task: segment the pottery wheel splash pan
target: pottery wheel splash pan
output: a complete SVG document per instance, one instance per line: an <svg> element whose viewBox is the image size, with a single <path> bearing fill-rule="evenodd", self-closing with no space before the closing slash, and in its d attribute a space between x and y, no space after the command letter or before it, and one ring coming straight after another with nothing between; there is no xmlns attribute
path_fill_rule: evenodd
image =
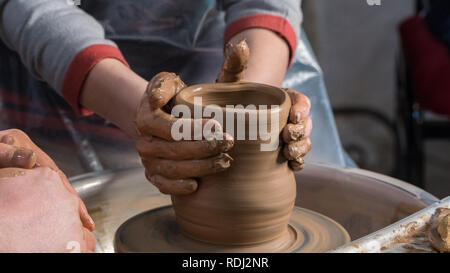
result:
<svg viewBox="0 0 450 273"><path fill-rule="evenodd" d="M357 169L347 169L323 164L307 163L304 170L295 174L297 185L297 195L296 206L318 212L340 223L348 232L353 240L359 239L394 223L436 202L437 198L418 188L398 180L368 171ZM95 236L97 241L96 252L114 252L114 239L117 229L130 218L148 210L166 206L171 204L170 196L161 194L155 187L146 181L143 167L129 169L88 173L69 179L85 203L91 216L96 224Z"/></svg>
<svg viewBox="0 0 450 273"><path fill-rule="evenodd" d="M123 223L116 232L114 245L117 252L161 252L168 253L173 252L177 253L190 252L265 252L291 252L295 253L304 252L324 252L342 245L350 241L350 237L343 227L332 219L320 214L306 209L295 207L292 213L287 232L280 237L263 244L240 246L231 246L215 245L201 242L190 238L182 234L176 224L174 211L171 206L166 206L150 210L135 216Z"/></svg>
<svg viewBox="0 0 450 273"><path fill-rule="evenodd" d="M395 223L375 232L338 248L332 251L338 253L428 253L437 252L430 242L428 236L428 226L432 224L433 215L441 209L450 210L450 196L429 206Z"/></svg>

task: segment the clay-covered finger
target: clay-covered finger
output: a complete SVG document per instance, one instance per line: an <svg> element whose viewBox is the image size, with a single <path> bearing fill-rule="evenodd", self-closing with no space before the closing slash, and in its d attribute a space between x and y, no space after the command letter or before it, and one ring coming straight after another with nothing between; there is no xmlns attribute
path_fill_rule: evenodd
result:
<svg viewBox="0 0 450 273"><path fill-rule="evenodd" d="M186 130L191 139L196 139L195 135L199 133L201 134L199 139L202 139L203 134L202 134L204 126L209 126L212 132L224 132L219 122L213 119L202 119L196 120L188 118L177 118L167 113L160 109L151 110L149 104L143 104L138 111L136 122L136 127L140 136L155 136L170 141L177 140L178 134L182 134ZM201 128L197 132L196 128ZM182 138L185 140L190 140L188 139Z"/></svg>
<svg viewBox="0 0 450 273"><path fill-rule="evenodd" d="M304 157L300 157L293 160L288 161L288 164L290 168L294 171L299 171L303 169L305 164Z"/></svg>
<svg viewBox="0 0 450 273"><path fill-rule="evenodd" d="M18 147L2 143L0 143L0 168L5 168L10 167L30 169L36 164L37 157L34 151L26 148Z"/></svg>
<svg viewBox="0 0 450 273"><path fill-rule="evenodd" d="M161 72L154 76L148 84L147 86L146 95L150 106L154 109L160 108L168 103L172 97L179 93L182 89L186 87L183 81L175 73L165 72Z"/></svg>
<svg viewBox="0 0 450 273"><path fill-rule="evenodd" d="M310 136L312 129L312 122L309 116L306 120L301 120L298 124L288 123L284 128L282 132L282 136L283 140L285 143L289 143L297 141L299 141L302 139Z"/></svg>
<svg viewBox="0 0 450 273"><path fill-rule="evenodd" d="M172 179L182 179L196 177L200 177L224 171L231 166L232 159L227 153L223 153L217 156L205 159L195 160L187 160L177 161L157 158L151 159L143 159L142 162L146 169L150 177L154 175L160 175Z"/></svg>
<svg viewBox="0 0 450 273"><path fill-rule="evenodd" d="M155 137L139 137L136 143L136 147L141 157L146 158L161 158L175 160L200 159L208 158L221 153L229 151L234 146L234 138L228 134L224 133L222 135L222 140L217 139L192 141L167 141L163 139Z"/></svg>
<svg viewBox="0 0 450 273"><path fill-rule="evenodd" d="M308 116L310 111L311 105L311 103L308 97L303 94L292 89L288 88L289 89L285 89L286 91L289 95L291 99L292 103L291 111L290 112L289 121L293 123L298 123L302 120L306 119Z"/></svg>
<svg viewBox="0 0 450 273"><path fill-rule="evenodd" d="M190 194L196 191L198 187L197 181L191 178L185 179L171 179L164 177L160 175L148 175L148 172L146 172L146 176L149 181L158 188L160 192L164 194L179 195L185 195Z"/></svg>
<svg viewBox="0 0 450 273"><path fill-rule="evenodd" d="M311 142L309 138L307 138L300 141L290 143L285 145L283 149L283 156L289 160L293 160L297 158L305 156L310 150L311 148Z"/></svg>
<svg viewBox="0 0 450 273"><path fill-rule="evenodd" d="M234 82L242 80L246 68L249 60L250 52L247 42L243 40L236 44L227 43L225 50L225 56L223 65L216 82Z"/></svg>

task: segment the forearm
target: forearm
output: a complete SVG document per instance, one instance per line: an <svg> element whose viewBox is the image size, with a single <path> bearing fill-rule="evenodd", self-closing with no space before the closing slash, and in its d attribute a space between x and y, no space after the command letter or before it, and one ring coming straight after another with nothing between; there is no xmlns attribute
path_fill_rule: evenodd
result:
<svg viewBox="0 0 450 273"><path fill-rule="evenodd" d="M258 28L251 28L241 32L232 37L230 41L235 44L244 39L247 41L250 51L250 56L247 68L244 74L244 81L263 83L280 87L288 67L290 54L289 47L286 41L274 32L266 29Z"/></svg>
<svg viewBox="0 0 450 273"><path fill-rule="evenodd" d="M147 82L118 60L108 58L101 61L91 70L82 88L79 101L81 105L115 124L127 134L132 137L136 136L135 126L136 112L147 86Z"/></svg>
<svg viewBox="0 0 450 273"><path fill-rule="evenodd" d="M225 44L230 41L234 43L246 38L250 51L250 56L248 68L245 72L244 80L270 84L280 86L284 77L286 71L295 54L297 42L300 36L302 15L301 10L301 0L219 0L220 6L226 13L225 19L227 26L225 31L224 40Z"/></svg>
<svg viewBox="0 0 450 273"><path fill-rule="evenodd" d="M63 81L68 68L75 56L84 49L95 44L101 44L115 46L113 42L105 39L103 27L95 19L80 9L67 4L66 1L52 0L0 0L0 37L10 48L18 53L26 66L33 75L40 79L44 80L58 92L62 92Z"/></svg>

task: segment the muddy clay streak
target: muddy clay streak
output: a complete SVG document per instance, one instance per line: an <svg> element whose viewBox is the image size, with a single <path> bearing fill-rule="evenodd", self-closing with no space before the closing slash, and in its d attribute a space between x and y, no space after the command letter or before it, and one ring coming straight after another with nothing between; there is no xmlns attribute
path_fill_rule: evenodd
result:
<svg viewBox="0 0 450 273"><path fill-rule="evenodd" d="M450 251L449 242L437 231L440 226L442 230L446 225L445 217L450 215L450 209L444 208L438 208L424 227L417 228L417 222L410 222L407 227L406 235L398 236L393 239L391 245L393 246L397 245L403 247L403 252L412 253L425 253L448 252Z"/></svg>
<svg viewBox="0 0 450 273"><path fill-rule="evenodd" d="M428 238L434 248L441 252L450 252L450 238L449 234L450 226L449 220L450 214L450 209L444 208L439 208L431 220L431 224L428 233Z"/></svg>
<svg viewBox="0 0 450 273"><path fill-rule="evenodd" d="M250 50L248 45L245 40L243 40L237 44L227 43L225 50L225 60L223 64L219 75L216 82L236 82L242 80L244 76L244 72L247 66L250 54Z"/></svg>

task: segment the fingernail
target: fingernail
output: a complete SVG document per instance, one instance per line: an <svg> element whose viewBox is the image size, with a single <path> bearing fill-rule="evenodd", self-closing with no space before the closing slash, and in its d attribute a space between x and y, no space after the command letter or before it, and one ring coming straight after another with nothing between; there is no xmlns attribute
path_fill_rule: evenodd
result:
<svg viewBox="0 0 450 273"><path fill-rule="evenodd" d="M87 219L89 223L90 226L95 228L95 223L89 214L87 212Z"/></svg>
<svg viewBox="0 0 450 273"><path fill-rule="evenodd" d="M11 161L14 166L27 167L31 167L33 166L29 166L34 162L32 162L35 156L35 155L34 151L28 149L22 148L18 148L14 153L12 158Z"/></svg>
<svg viewBox="0 0 450 273"><path fill-rule="evenodd" d="M156 176L157 175L153 175L149 177L149 180L151 183L152 184L158 188L162 185L158 180Z"/></svg>
<svg viewBox="0 0 450 273"><path fill-rule="evenodd" d="M1 141L0 142L3 143L10 145L13 145L14 143L14 138L8 135L4 135L1 139Z"/></svg>
<svg viewBox="0 0 450 273"><path fill-rule="evenodd" d="M210 139L206 138L208 140L207 143L208 147L211 151L219 153L228 151L234 144L234 140L230 135L224 134L216 134L216 137L214 137Z"/></svg>
<svg viewBox="0 0 450 273"><path fill-rule="evenodd" d="M216 171L224 170L230 167L233 160L228 154L222 154L218 156L218 157L214 162L214 167Z"/></svg>
<svg viewBox="0 0 450 273"><path fill-rule="evenodd" d="M188 194L191 193L195 192L197 190L198 186L197 182L193 181L189 181L191 182L188 182L186 186L186 190Z"/></svg>
<svg viewBox="0 0 450 273"><path fill-rule="evenodd" d="M297 123L300 122L301 118L301 113L300 112L296 112L295 117Z"/></svg>
<svg viewBox="0 0 450 273"><path fill-rule="evenodd" d="M226 133L224 133L224 139L225 140L221 141L222 148L222 152L224 152L230 150L234 145L234 138L230 135Z"/></svg>

